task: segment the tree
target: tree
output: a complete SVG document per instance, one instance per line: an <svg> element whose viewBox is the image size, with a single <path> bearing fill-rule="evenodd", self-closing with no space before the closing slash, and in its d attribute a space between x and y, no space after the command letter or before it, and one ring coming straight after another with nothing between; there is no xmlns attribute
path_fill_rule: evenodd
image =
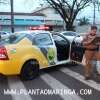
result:
<svg viewBox="0 0 100 100"><path fill-rule="evenodd" d="M79 24L80 26L84 25L88 25L89 23L89 19L85 17L84 17L80 19L79 20Z"/></svg>
<svg viewBox="0 0 100 100"><path fill-rule="evenodd" d="M51 5L57 12L58 10L58 12L64 21L66 25L66 30L73 30L73 26L74 20L75 20L77 16L80 11L88 6L92 3L92 0L43 0L45 1Z"/></svg>

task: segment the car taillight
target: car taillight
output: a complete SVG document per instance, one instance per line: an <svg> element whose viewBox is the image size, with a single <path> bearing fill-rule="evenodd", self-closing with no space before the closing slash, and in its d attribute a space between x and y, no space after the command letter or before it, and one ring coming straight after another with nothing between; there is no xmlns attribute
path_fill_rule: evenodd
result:
<svg viewBox="0 0 100 100"><path fill-rule="evenodd" d="M9 60L6 49L5 47L1 46L0 49L0 60Z"/></svg>

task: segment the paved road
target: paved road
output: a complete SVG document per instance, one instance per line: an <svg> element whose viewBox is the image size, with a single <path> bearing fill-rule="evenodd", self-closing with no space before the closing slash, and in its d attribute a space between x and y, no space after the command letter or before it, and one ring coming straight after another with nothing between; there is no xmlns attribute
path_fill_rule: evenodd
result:
<svg viewBox="0 0 100 100"><path fill-rule="evenodd" d="M72 66L67 64L65 65L59 66L51 68L45 70L41 70L40 75L40 76L33 80L29 81L21 81L19 77L17 76L5 77L0 79L0 99L3 100L100 100L100 77L95 77L97 76L93 75L91 80L86 81L85 79L84 81L83 67L81 66Z"/></svg>

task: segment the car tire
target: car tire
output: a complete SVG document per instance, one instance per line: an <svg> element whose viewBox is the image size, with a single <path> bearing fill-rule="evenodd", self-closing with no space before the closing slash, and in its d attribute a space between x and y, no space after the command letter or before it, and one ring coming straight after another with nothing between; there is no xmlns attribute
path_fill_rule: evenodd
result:
<svg viewBox="0 0 100 100"><path fill-rule="evenodd" d="M39 75L39 65L37 61L31 60L29 61L28 61L23 65L20 76L22 80L31 80L35 78Z"/></svg>
<svg viewBox="0 0 100 100"><path fill-rule="evenodd" d="M71 60L71 65L76 66L78 65L76 62L72 61Z"/></svg>

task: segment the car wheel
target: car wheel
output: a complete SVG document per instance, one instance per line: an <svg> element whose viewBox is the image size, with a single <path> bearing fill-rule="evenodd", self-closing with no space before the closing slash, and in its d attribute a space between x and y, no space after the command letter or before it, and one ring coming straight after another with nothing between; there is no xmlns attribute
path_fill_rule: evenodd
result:
<svg viewBox="0 0 100 100"><path fill-rule="evenodd" d="M71 65L76 66L78 65L76 62L72 61L71 60Z"/></svg>
<svg viewBox="0 0 100 100"><path fill-rule="evenodd" d="M38 76L39 72L39 63L38 65L37 61L29 60L31 61L26 62L23 66L22 71L21 69L21 74L20 75L22 80L31 80Z"/></svg>

